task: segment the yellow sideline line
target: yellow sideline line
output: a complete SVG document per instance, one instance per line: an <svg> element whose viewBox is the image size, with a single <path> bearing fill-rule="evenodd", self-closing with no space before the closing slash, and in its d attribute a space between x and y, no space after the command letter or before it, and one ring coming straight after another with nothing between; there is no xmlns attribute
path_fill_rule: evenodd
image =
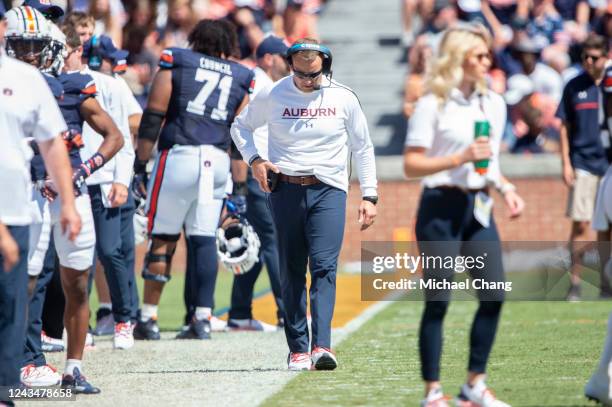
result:
<svg viewBox="0 0 612 407"><path fill-rule="evenodd" d="M334 317L332 323L332 328L339 328L344 326L363 312L367 307L371 305L371 302L361 301L361 285L360 274L337 274L336 293L336 301ZM277 320L276 315L276 306L272 292L254 300L253 305L253 317L270 324L276 324ZM228 314L224 314L221 318L226 319ZM308 286L310 278L308 278Z"/></svg>

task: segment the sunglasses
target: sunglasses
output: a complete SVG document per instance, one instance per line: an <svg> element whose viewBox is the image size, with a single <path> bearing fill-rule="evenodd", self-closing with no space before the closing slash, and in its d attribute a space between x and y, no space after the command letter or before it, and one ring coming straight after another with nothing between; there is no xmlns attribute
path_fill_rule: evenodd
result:
<svg viewBox="0 0 612 407"><path fill-rule="evenodd" d="M606 56L604 55L597 55L587 54L583 54L582 58L584 61L588 61L590 60L594 62Z"/></svg>
<svg viewBox="0 0 612 407"><path fill-rule="evenodd" d="M475 58L480 62L481 62L485 59L491 59L491 54L489 53L481 53L474 55Z"/></svg>
<svg viewBox="0 0 612 407"><path fill-rule="evenodd" d="M308 79L313 80L320 76L322 74L322 70L316 72L308 73L302 72L295 70L293 71L295 76L301 79L308 80Z"/></svg>

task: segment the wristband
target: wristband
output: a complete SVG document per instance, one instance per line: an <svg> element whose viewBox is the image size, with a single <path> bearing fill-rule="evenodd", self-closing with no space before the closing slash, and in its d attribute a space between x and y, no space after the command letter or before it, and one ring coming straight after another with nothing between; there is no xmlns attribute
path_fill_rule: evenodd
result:
<svg viewBox="0 0 612 407"><path fill-rule="evenodd" d="M106 161L105 157L101 153L97 152L90 158L81 164L78 171L84 178L88 177L104 165Z"/></svg>
<svg viewBox="0 0 612 407"><path fill-rule="evenodd" d="M255 161L257 161L255 160L262 158L257 154L256 154L250 158L248 162L248 165L251 167L254 162Z"/></svg>

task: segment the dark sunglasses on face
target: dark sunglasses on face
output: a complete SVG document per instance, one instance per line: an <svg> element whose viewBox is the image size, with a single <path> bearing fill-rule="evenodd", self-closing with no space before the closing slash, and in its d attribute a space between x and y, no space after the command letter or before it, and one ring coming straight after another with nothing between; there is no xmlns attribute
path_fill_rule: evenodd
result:
<svg viewBox="0 0 612 407"><path fill-rule="evenodd" d="M481 62L485 59L491 59L491 54L489 53L480 53L473 56L479 61L480 62Z"/></svg>
<svg viewBox="0 0 612 407"><path fill-rule="evenodd" d="M588 61L591 60L594 62L598 60L603 57L605 56L603 55L597 55L587 54L583 54L582 58L584 61Z"/></svg>
<svg viewBox="0 0 612 407"><path fill-rule="evenodd" d="M308 73L302 72L295 70L293 71L295 76L301 79L307 80L308 79L313 80L320 76L322 74L322 70L316 72Z"/></svg>

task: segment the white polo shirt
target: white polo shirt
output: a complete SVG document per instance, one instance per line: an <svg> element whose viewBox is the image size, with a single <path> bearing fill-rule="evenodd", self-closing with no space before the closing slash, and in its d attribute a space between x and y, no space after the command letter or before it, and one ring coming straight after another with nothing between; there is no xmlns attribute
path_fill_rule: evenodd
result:
<svg viewBox="0 0 612 407"><path fill-rule="evenodd" d="M362 196L375 196L377 187L374 150L369 134L367 123L356 96L352 91L337 82L332 81L331 85L309 93L302 92L295 85L291 75L260 91L235 120L231 128L231 136L246 162L256 154L262 155L254 141L253 131L267 124L269 160L279 168L283 174L296 176L303 175L313 175L326 184L348 191L348 173L347 168L349 149L353 154L359 178Z"/></svg>
<svg viewBox="0 0 612 407"><path fill-rule="evenodd" d="M135 98L128 86L122 78L118 78L85 68L83 72L92 76L95 82L98 93L95 98L101 106L111 117L122 134L124 139L124 145L120 151L100 169L90 176L86 181L87 185L96 185L117 182L129 187L131 181L135 154L129 127L129 116L142 113L142 109ZM80 151L81 159L86 160L97 152L104 139L86 123L83 123L83 139L85 146Z"/></svg>
<svg viewBox="0 0 612 407"><path fill-rule="evenodd" d="M33 154L25 139L32 138L38 142L46 142L66 131L67 127L56 102L46 82L39 71L31 66L5 55L3 50L0 50L0 192L0 221L6 225L19 226L30 224L32 219L29 208L31 197L30 171L29 164Z"/></svg>
<svg viewBox="0 0 612 407"><path fill-rule="evenodd" d="M490 124L490 141L493 155L490 159L487 173L484 177L476 173L473 162L467 163L455 168L430 175L423 178L423 185L430 188L445 185L449 185L472 189L479 189L491 184L497 187L501 186L499 163L499 151L507 114L506 106L502 96L489 90L486 95L473 93L467 100L459 89L453 89L446 103L441 107L436 96L430 93L419 99L414 113L409 122L409 126L405 143L405 147L425 147L427 156L447 156L463 152L474 140L474 127L476 121L487 120Z"/></svg>

